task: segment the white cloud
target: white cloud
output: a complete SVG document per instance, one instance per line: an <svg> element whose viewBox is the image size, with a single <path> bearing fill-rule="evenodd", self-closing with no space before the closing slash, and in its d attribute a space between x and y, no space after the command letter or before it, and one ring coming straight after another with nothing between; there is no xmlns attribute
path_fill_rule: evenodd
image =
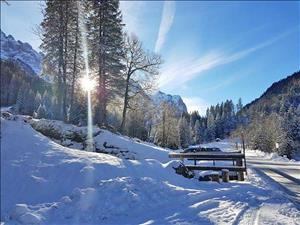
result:
<svg viewBox="0 0 300 225"><path fill-rule="evenodd" d="M162 70L160 78L158 83L160 88L164 87L168 87L173 89L178 87L191 80L202 75L204 71L210 70L221 65L225 65L243 58L254 52L259 50L270 45L291 33L293 31L288 31L277 36L269 40L255 46L233 53L229 54L222 51L212 51L202 57L187 57L184 61L180 60L174 60L166 65Z"/></svg>
<svg viewBox="0 0 300 225"><path fill-rule="evenodd" d="M186 105L189 112L196 111L198 111L200 115L204 116L206 113L206 109L211 105L201 98L197 97L182 97L183 100Z"/></svg>
<svg viewBox="0 0 300 225"><path fill-rule="evenodd" d="M142 27L140 22L139 24L139 19L143 16L145 4L145 2L141 1L120 1L120 8L122 12L123 20L123 21L125 24L125 28L127 32L137 34L142 31Z"/></svg>
<svg viewBox="0 0 300 225"><path fill-rule="evenodd" d="M190 57L183 61L175 60L163 68L158 82L160 87L172 87L177 88L180 84L180 86L186 82L200 75L201 72L208 70L214 67L219 63L222 56L218 53L210 53L203 57L198 58L194 58Z"/></svg>
<svg viewBox="0 0 300 225"><path fill-rule="evenodd" d="M173 23L174 18L175 14L175 2L171 1L165 1L164 3L162 16L160 26L158 35L155 46L155 52L160 52L161 49L167 37L167 35Z"/></svg>

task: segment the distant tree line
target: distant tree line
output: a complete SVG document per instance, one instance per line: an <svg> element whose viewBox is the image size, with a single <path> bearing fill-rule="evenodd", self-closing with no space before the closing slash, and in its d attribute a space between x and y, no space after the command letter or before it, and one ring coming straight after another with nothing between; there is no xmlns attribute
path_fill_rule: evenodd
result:
<svg viewBox="0 0 300 225"><path fill-rule="evenodd" d="M230 136L230 135L236 128L238 124L242 119L239 113L243 106L240 98L238 104L235 106L231 99L208 108L205 116L201 116L197 111L190 113L183 113L179 116L176 116L176 109L171 107L169 104L163 104L159 121L156 125L155 134L153 139L154 143L165 147L174 148L184 148L189 146L203 143L213 141L217 138L223 139Z"/></svg>
<svg viewBox="0 0 300 225"><path fill-rule="evenodd" d="M13 105L17 113L32 115L37 111L38 107L43 105L48 106L52 100L52 89L50 84L46 82L42 79L37 76L30 70L26 70L19 61L1 60L1 106L9 106Z"/></svg>

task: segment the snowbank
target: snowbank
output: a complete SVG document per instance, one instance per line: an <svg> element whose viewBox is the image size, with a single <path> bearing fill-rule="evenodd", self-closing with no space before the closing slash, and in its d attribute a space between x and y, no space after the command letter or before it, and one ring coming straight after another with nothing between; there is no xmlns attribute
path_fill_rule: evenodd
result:
<svg viewBox="0 0 300 225"><path fill-rule="evenodd" d="M218 142L214 142L198 145L196 146L207 147L211 147L209 148L215 147L220 149L225 152L236 151L242 151L240 140L236 139L225 139ZM281 156L274 152L275 153L269 153L263 152L259 150L246 149L246 155L249 156L257 156L263 159L275 161L286 162L291 162L300 163L300 161L296 159L289 159L285 156ZM237 149L237 145L238 143L238 147Z"/></svg>
<svg viewBox="0 0 300 225"><path fill-rule="evenodd" d="M148 159L146 158L156 159L162 162L168 162L168 155L169 151L149 143L116 134L106 130L93 126L93 133L96 151L110 154L115 155L121 158L130 159ZM58 143L68 147L84 150L85 148L85 142L87 135L87 127L80 127L54 120L36 119L31 119L30 123L34 129L51 138Z"/></svg>
<svg viewBox="0 0 300 225"><path fill-rule="evenodd" d="M104 131L94 138L99 144L105 141L109 144L137 152L141 158L137 160L126 160L107 154L82 151L62 146L34 130L29 124L20 119L14 120L1 119L1 221L7 224L170 224L250 224L260 215L258 219L271 225L275 219L282 224L297 224L300 214L293 204L273 190L262 180L250 170L247 182L233 182L227 183L199 182L193 179L187 179L175 174L172 166L177 165L176 161L166 162L167 151L144 143L138 143L128 138Z"/></svg>
<svg viewBox="0 0 300 225"><path fill-rule="evenodd" d="M246 149L246 155L249 157L259 157L261 159L265 160L269 160L279 162L288 162L299 163L300 165L300 161L293 159L289 159L285 156L280 156L276 153L269 153L263 152L259 150L256 150Z"/></svg>

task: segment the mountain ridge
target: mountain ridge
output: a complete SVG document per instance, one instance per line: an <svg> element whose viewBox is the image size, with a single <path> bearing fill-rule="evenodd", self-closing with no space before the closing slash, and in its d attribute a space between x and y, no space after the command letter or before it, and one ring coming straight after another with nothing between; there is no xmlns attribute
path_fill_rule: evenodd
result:
<svg viewBox="0 0 300 225"><path fill-rule="evenodd" d="M157 106L165 102L169 104L172 107L174 107L179 110L177 110L179 114L183 113L187 113L187 107L183 100L182 100L181 96L177 95L173 95L165 93L161 91L158 91L152 95L151 98L154 104Z"/></svg>
<svg viewBox="0 0 300 225"><path fill-rule="evenodd" d="M38 76L41 74L41 67L42 55L32 48L32 47L29 43L20 41L21 40L17 40L11 35L6 35L2 29L0 30L1 36L1 55L0 53L1 60L9 60L17 62L21 64L21 66Z"/></svg>
<svg viewBox="0 0 300 225"><path fill-rule="evenodd" d="M275 82L269 87L266 90L262 95L254 100L243 107L243 111L250 111L257 110L261 112L265 111L265 113L277 112L278 113L283 112L287 112L288 108L292 107L299 108L300 96L300 71L297 71L287 77ZM278 104L281 103L280 107L275 105Z"/></svg>

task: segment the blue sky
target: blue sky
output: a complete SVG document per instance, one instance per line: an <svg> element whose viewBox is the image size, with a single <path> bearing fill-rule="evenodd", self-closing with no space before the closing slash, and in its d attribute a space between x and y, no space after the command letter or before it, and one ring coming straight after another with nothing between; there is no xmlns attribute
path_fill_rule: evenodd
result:
<svg viewBox="0 0 300 225"><path fill-rule="evenodd" d="M191 111L197 109L203 113L207 106L229 99L236 101L240 96L244 103L248 103L258 97L273 83L300 69L300 2L293 1L287 2L282 1L266 2L251 1L247 2L235 2L220 1L216 2L186 1L170 2L154 1L121 1L121 7L126 28L129 33L135 33L142 41L147 49L161 54L164 60L158 82L158 88L167 93L181 95ZM33 27L41 21L40 3L36 1L11 1L10 6L1 4L1 28L8 34L12 34L15 38L28 42L37 49L40 42L32 32Z"/></svg>

